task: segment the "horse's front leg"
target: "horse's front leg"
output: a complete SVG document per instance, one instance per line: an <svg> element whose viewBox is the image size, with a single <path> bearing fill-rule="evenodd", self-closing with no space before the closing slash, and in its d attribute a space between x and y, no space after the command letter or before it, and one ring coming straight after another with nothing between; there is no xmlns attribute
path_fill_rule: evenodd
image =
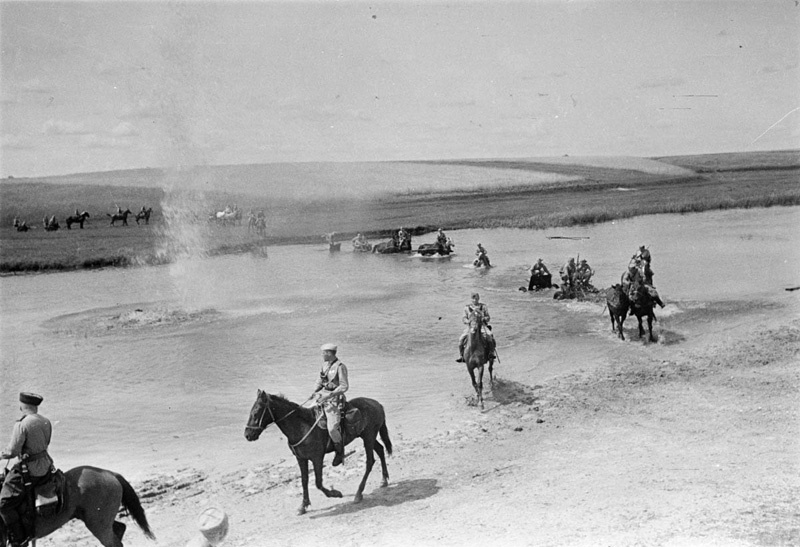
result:
<svg viewBox="0 0 800 547"><path fill-rule="evenodd" d="M653 325L653 315L652 313L648 315L648 322L649 338L650 342L656 342L656 338L653 334L652 323Z"/></svg>
<svg viewBox="0 0 800 547"><path fill-rule="evenodd" d="M643 337L645 333L643 325L642 317L637 315L639 331L639 338Z"/></svg>
<svg viewBox="0 0 800 547"><path fill-rule="evenodd" d="M478 376L476 388L476 392L478 397L478 400L481 410L484 410L483 387L482 381L484 368L482 364L478 369Z"/></svg>
<svg viewBox="0 0 800 547"><path fill-rule="evenodd" d="M298 510L298 515L302 515L305 514L307 509L310 505L310 501L308 489L308 481L309 477L308 464L308 459L297 457L297 459L301 474L301 481L303 493L303 499L300 507Z"/></svg>
<svg viewBox="0 0 800 547"><path fill-rule="evenodd" d="M326 497L342 498L342 493L335 489L326 489L323 484L322 474L324 453L312 459L315 476L315 483L317 488L324 493Z"/></svg>
<svg viewBox="0 0 800 547"><path fill-rule="evenodd" d="M367 484L367 478L372 470L372 466L375 465L375 454L373 454L373 450L375 450L375 440L369 441L364 437L364 449L367 454L367 467L364 471L364 475L361 479L361 484L358 485L358 489L356 492L356 496L353 500L353 503L360 503L363 498L364 500L364 488Z"/></svg>

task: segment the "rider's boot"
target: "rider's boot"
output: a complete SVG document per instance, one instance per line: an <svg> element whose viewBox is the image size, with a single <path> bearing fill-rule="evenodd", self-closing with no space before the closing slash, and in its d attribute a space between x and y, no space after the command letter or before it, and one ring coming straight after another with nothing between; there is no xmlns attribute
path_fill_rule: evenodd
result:
<svg viewBox="0 0 800 547"><path fill-rule="evenodd" d="M333 466L337 466L343 464L345 459L344 450L344 446L343 442L334 442L335 457L332 463Z"/></svg>
<svg viewBox="0 0 800 547"><path fill-rule="evenodd" d="M464 354L464 345L463 343L459 343L459 349L460 357L455 361L461 363L465 362L463 354Z"/></svg>

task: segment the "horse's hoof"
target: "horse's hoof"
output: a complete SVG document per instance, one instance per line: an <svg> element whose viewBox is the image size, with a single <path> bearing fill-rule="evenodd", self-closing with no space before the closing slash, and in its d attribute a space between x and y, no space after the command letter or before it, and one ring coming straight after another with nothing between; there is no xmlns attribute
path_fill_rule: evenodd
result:
<svg viewBox="0 0 800 547"><path fill-rule="evenodd" d="M335 489L331 489L329 492L328 497L338 498L342 498L343 497L341 492Z"/></svg>
<svg viewBox="0 0 800 547"><path fill-rule="evenodd" d="M380 486L381 488L385 488L388 487L388 479L383 479Z"/></svg>
<svg viewBox="0 0 800 547"><path fill-rule="evenodd" d="M297 515L300 516L306 514L307 510L305 504L298 509Z"/></svg>
<svg viewBox="0 0 800 547"><path fill-rule="evenodd" d="M363 495L359 493L357 494L356 494L353 501L354 503L358 503L362 502L363 498Z"/></svg>

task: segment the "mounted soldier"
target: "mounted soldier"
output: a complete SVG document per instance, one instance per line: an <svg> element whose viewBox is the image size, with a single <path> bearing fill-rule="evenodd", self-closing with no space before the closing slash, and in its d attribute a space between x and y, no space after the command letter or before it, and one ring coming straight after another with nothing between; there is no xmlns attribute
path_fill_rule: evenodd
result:
<svg viewBox="0 0 800 547"><path fill-rule="evenodd" d="M564 285L570 288L574 288L576 270L577 270L574 258L570 257L568 260L560 270L560 276Z"/></svg>
<svg viewBox="0 0 800 547"><path fill-rule="evenodd" d="M576 267L575 277L577 284L584 289L591 289L592 287L590 283L591 278L594 274L594 270L590 267L586 259L581 259L580 264Z"/></svg>
<svg viewBox="0 0 800 547"><path fill-rule="evenodd" d="M448 249L448 239L444 232L442 228L440 227L437 232L437 237L436 241L439 248L440 252L446 252Z"/></svg>
<svg viewBox="0 0 800 547"><path fill-rule="evenodd" d="M487 252L485 248L478 242L477 247L475 254L477 258L475 260L473 264L475 267L486 266L487 268L491 267L491 266Z"/></svg>
<svg viewBox="0 0 800 547"><path fill-rule="evenodd" d="M465 329L459 339L459 352L460 356L455 362L464 362L464 351L467 338L470 328L470 320L473 315L478 314L482 317L482 324L487 327L483 333L486 341L490 348L490 357L492 360L496 359L495 350L495 341L491 331L492 327L489 325L490 319L488 308L484 303L480 302L480 297L479 293L475 292L471 296L471 302L465 306L462 321L465 325Z"/></svg>
<svg viewBox="0 0 800 547"><path fill-rule="evenodd" d="M33 393L23 392L19 395L21 418L14 424L10 444L0 455L0 459L18 458L20 460L7 472L0 494L0 514L8 530L11 547L23 547L33 536L33 514L24 510L25 504L31 497L31 489L48 481L54 468L52 459L47 451L51 440L52 426L49 420L38 413L38 408L44 397Z"/></svg>
<svg viewBox="0 0 800 547"><path fill-rule="evenodd" d="M323 408L327 422L327 428L335 450L336 455L333 461L334 467L344 463L344 445L343 436L340 428L341 416L345 403L345 398L344 394L349 388L347 367L335 356L338 349L336 345L328 343L321 346L323 360L323 364L313 392L311 398L316 398L316 402Z"/></svg>
<svg viewBox="0 0 800 547"><path fill-rule="evenodd" d="M550 288L552 283L552 276L548 269L541 258L538 258L537 260L530 269L531 275L528 288L529 291L537 290L540 288Z"/></svg>

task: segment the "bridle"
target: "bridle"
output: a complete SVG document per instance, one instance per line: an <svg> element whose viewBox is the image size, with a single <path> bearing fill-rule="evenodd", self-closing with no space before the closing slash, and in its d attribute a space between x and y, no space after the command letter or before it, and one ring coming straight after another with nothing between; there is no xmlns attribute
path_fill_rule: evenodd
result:
<svg viewBox="0 0 800 547"><path fill-rule="evenodd" d="M313 396L309 398L296 408L290 411L285 415L279 419L276 419L269 403L269 394L265 394L266 398L265 407L256 425L252 426L248 425L244 427L247 430L255 430L264 431L270 424L266 426L261 425L268 410L273 423L277 424L277 423L286 419L305 403L311 400ZM325 413L320 412L315 422L301 439L297 443L289 444L291 450L296 456L295 447L296 447L304 442L318 425Z"/></svg>
<svg viewBox="0 0 800 547"><path fill-rule="evenodd" d="M266 430L270 423L265 426L262 424L268 410L272 419L272 423L276 424L280 421L285 419L296 411L296 409L294 409L289 412L280 419L276 419L272 411L271 407L269 403L269 395L265 394L266 396L265 407L262 412L260 417L254 426L248 425L244 428L250 430L254 429L262 431Z"/></svg>

